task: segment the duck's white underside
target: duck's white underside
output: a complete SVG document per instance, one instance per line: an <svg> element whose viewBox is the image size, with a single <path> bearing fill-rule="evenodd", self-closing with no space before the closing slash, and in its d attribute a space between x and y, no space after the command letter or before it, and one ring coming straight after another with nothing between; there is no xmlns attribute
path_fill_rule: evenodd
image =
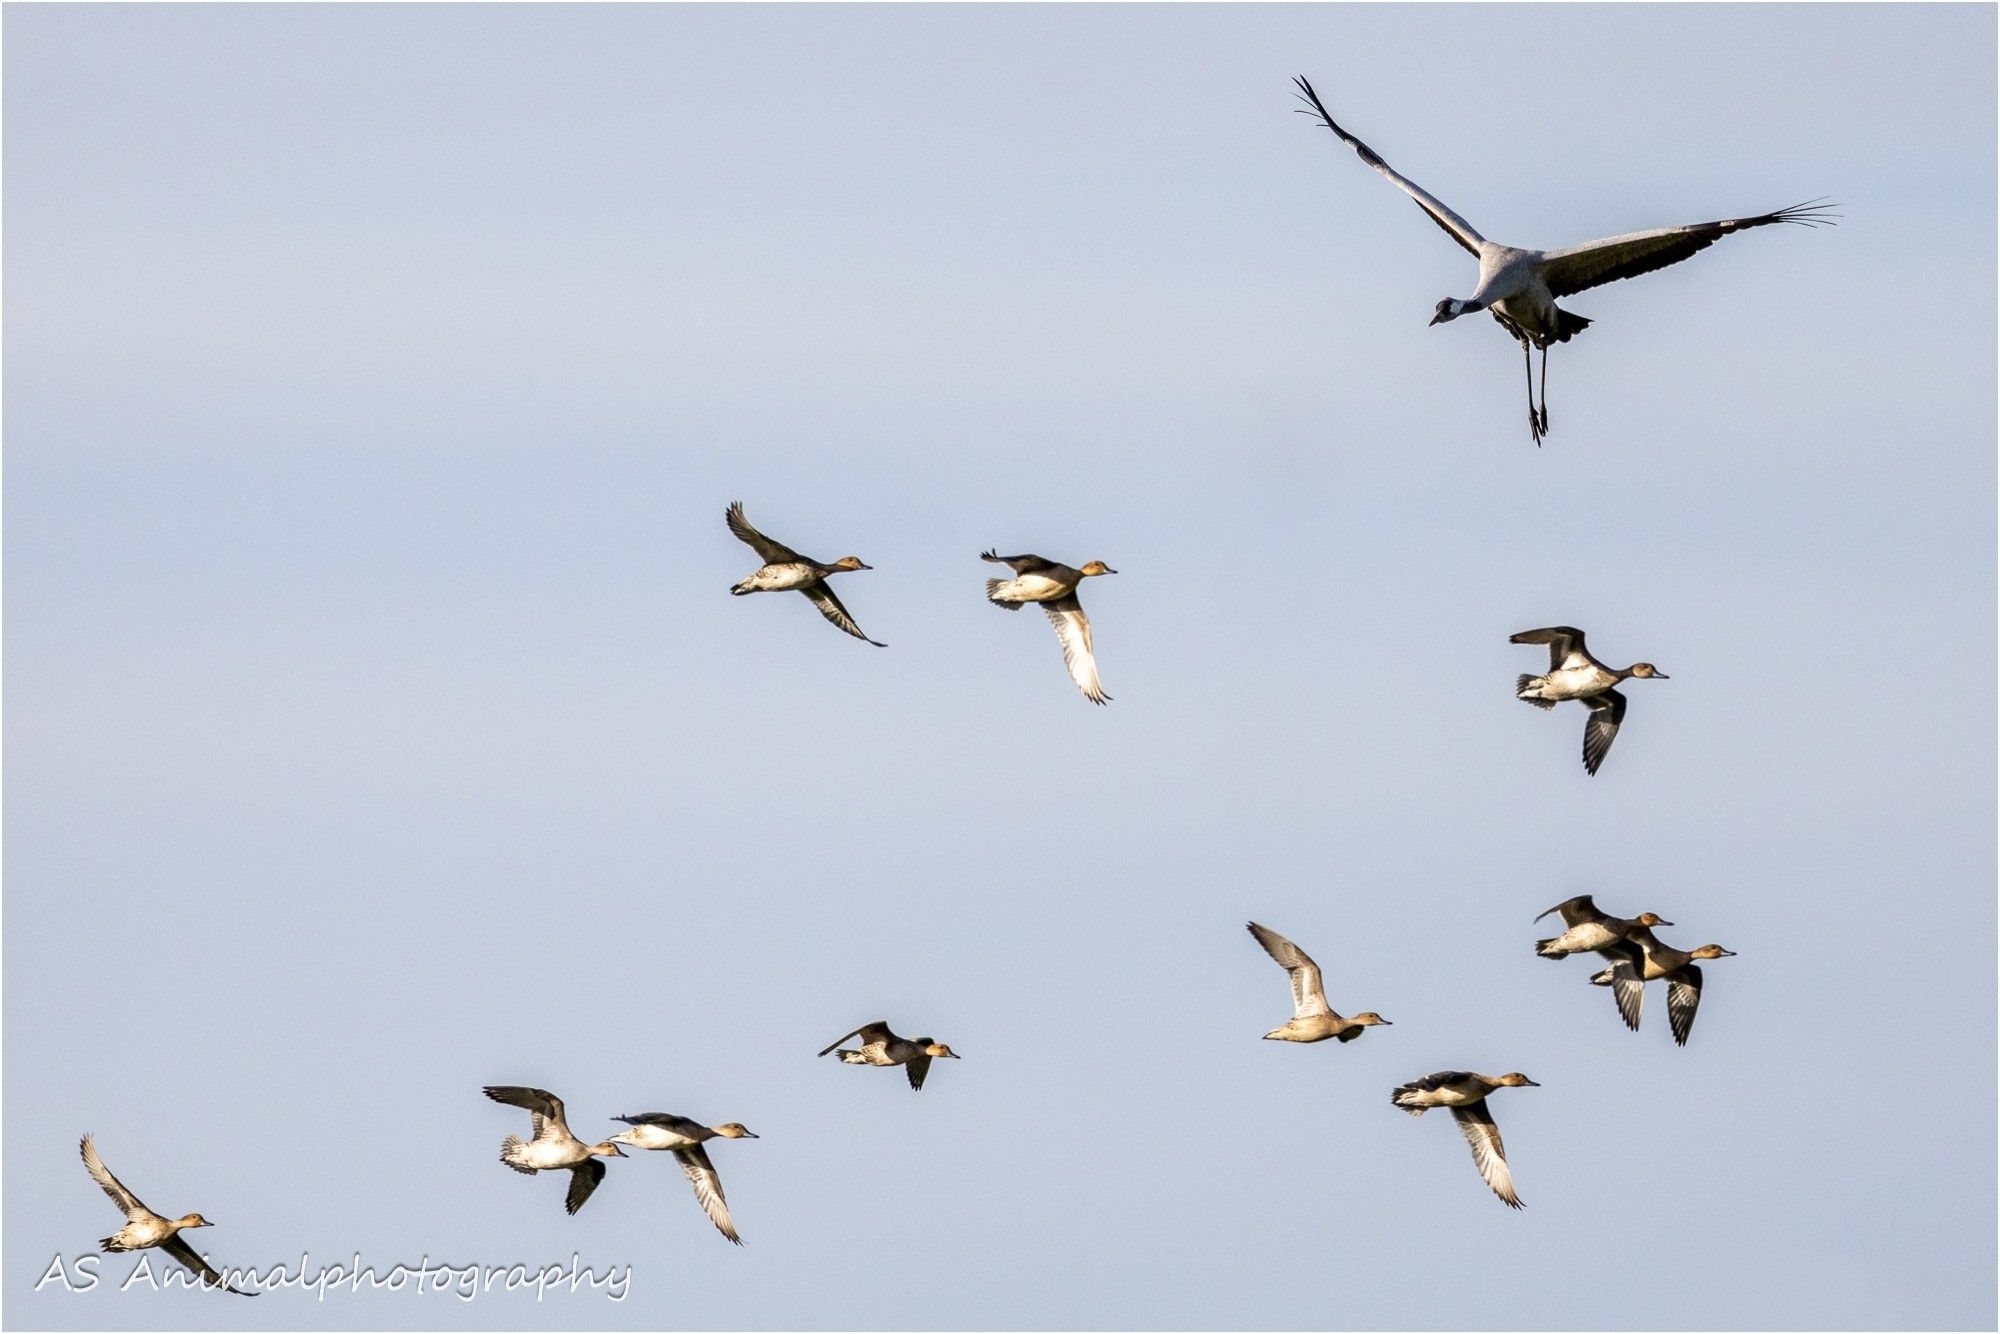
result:
<svg viewBox="0 0 2000 1334"><path fill-rule="evenodd" d="M812 566L795 563L765 565L738 585L747 591L783 591L799 589L819 581L821 576Z"/></svg>
<svg viewBox="0 0 2000 1334"><path fill-rule="evenodd" d="M1619 937L1614 930L1599 923L1585 923L1570 929L1554 940L1553 947L1571 952L1593 951L1613 943Z"/></svg>
<svg viewBox="0 0 2000 1334"><path fill-rule="evenodd" d="M1535 679L1521 692L1523 697L1557 701L1591 697L1617 685L1617 678L1608 671L1593 665L1574 668L1562 668Z"/></svg>
<svg viewBox="0 0 2000 1334"><path fill-rule="evenodd" d="M995 600L1013 602L1045 602L1061 598L1069 590L1062 583L1039 575L1026 575L997 583L989 596Z"/></svg>
<svg viewBox="0 0 2000 1334"><path fill-rule="evenodd" d="M155 1217L131 1220L110 1239L116 1244L115 1249L142 1249L155 1246L180 1230L165 1218Z"/></svg>
<svg viewBox="0 0 2000 1334"><path fill-rule="evenodd" d="M591 1156L579 1146L546 1140L541 1140L509 1147L505 1160L516 1165L536 1170L547 1170L571 1167Z"/></svg>
<svg viewBox="0 0 2000 1334"><path fill-rule="evenodd" d="M639 1148L650 1150L671 1150L692 1147L699 1142L656 1125L639 1125L631 1128L617 1137L619 1141Z"/></svg>

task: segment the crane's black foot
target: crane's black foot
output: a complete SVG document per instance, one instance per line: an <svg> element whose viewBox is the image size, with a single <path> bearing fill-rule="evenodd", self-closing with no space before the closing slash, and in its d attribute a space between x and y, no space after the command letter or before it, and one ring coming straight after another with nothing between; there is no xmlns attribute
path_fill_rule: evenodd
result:
<svg viewBox="0 0 2000 1334"><path fill-rule="evenodd" d="M1539 414L1535 408L1531 405L1529 415L1531 435L1537 447L1541 447L1542 439L1546 429Z"/></svg>
<svg viewBox="0 0 2000 1334"><path fill-rule="evenodd" d="M1539 410L1538 434L1545 437L1549 431L1549 420L1545 402Z"/></svg>

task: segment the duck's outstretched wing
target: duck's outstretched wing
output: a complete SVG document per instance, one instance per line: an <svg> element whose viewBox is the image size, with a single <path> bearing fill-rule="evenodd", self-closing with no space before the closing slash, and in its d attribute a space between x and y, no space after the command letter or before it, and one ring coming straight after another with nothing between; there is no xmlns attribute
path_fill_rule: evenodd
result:
<svg viewBox="0 0 2000 1334"><path fill-rule="evenodd" d="M1649 230L1599 240L1544 254L1540 270L1552 296L1560 298L1611 282L1645 274L1688 259L1728 235L1753 228L1782 223L1806 226L1833 225L1837 216L1824 201L1813 201L1762 215Z"/></svg>
<svg viewBox="0 0 2000 1334"><path fill-rule="evenodd" d="M798 563L806 560L798 552L763 535L748 522L740 502L733 502L726 511L726 522L731 533L754 550L766 564Z"/></svg>
<svg viewBox="0 0 2000 1334"><path fill-rule="evenodd" d="M607 1164L596 1158L589 1158L571 1168L571 1181L565 1196L565 1208L567 1213L573 1215L579 1211L604 1178Z"/></svg>
<svg viewBox="0 0 2000 1334"><path fill-rule="evenodd" d="M1595 908L1593 897L1587 894L1574 897L1550 908L1539 914L1534 920L1538 921L1553 913L1560 913L1566 926L1573 927L1582 923L1602 920L1604 915Z"/></svg>
<svg viewBox="0 0 2000 1334"><path fill-rule="evenodd" d="M893 1036L886 1021L873 1021L835 1040L817 1054L822 1057L834 1051L844 1042L851 1038L860 1037L864 1045L891 1040Z"/></svg>
<svg viewBox="0 0 2000 1334"><path fill-rule="evenodd" d="M1322 103L1308 80L1301 76L1294 78L1302 99L1308 103L1308 109L1301 109L1303 114L1315 114L1366 163L1402 190L1463 248L1477 257L1486 240L1471 225L1427 191L1391 167L1374 151L1335 122Z"/></svg>
<svg viewBox="0 0 2000 1334"><path fill-rule="evenodd" d="M1510 1169L1506 1161L1501 1137L1490 1111L1483 1100L1473 1104L1452 1108L1453 1115L1467 1142L1480 1175L1498 1197L1511 1208L1519 1209L1524 1206L1515 1191Z"/></svg>
<svg viewBox="0 0 2000 1334"><path fill-rule="evenodd" d="M1302 1018L1330 1013L1330 1008L1324 992L1321 970L1311 958L1293 942L1264 926L1251 921L1246 927L1271 958L1287 970L1294 1000L1295 1018Z"/></svg>
<svg viewBox="0 0 2000 1334"><path fill-rule="evenodd" d="M1590 709L1583 740L1583 762L1588 774L1595 775L1614 740L1626 711L1628 699L1615 689L1610 689L1583 701Z"/></svg>
<svg viewBox="0 0 2000 1334"><path fill-rule="evenodd" d="M673 1114L649 1112L626 1116L617 1116L612 1119L628 1125L637 1126L647 1125L656 1126L684 1135L692 1131L700 1131L706 1128L688 1118Z"/></svg>
<svg viewBox="0 0 2000 1334"><path fill-rule="evenodd" d="M90 1176L129 1219L151 1211L108 1170L95 1149L93 1135L87 1134L81 1139L80 1150L83 1161Z"/></svg>
<svg viewBox="0 0 2000 1334"><path fill-rule="evenodd" d="M1629 1030L1636 1031L1640 1028L1644 994L1642 947L1628 939L1599 952L1612 961L1611 966L1601 975L1612 992L1617 1010Z"/></svg>
<svg viewBox="0 0 2000 1334"><path fill-rule="evenodd" d="M1547 644L1551 654L1550 668L1552 672L1571 664L1572 656L1579 660L1573 665L1586 665L1589 661L1584 632L1573 627L1558 626L1523 631L1510 636L1510 644Z"/></svg>
<svg viewBox="0 0 2000 1334"><path fill-rule="evenodd" d="M735 1244L742 1245L742 1240L734 1228L718 1175L704 1147L697 1145L690 1148L674 1150L675 1155L693 1186L696 1198L710 1219L726 1238Z"/></svg>
<svg viewBox="0 0 2000 1334"><path fill-rule="evenodd" d="M807 585L799 590L815 605L823 616L836 627L855 637L879 647L887 647L883 642L871 640L855 623L835 593L823 582Z"/></svg>
<svg viewBox="0 0 2000 1334"><path fill-rule="evenodd" d="M180 1234L176 1233L160 1244L160 1248L198 1276L204 1287L218 1287L237 1295L255 1296L260 1294L238 1289L229 1284L219 1272L196 1252L188 1241Z"/></svg>
<svg viewBox="0 0 2000 1334"><path fill-rule="evenodd" d="M1673 1037L1677 1045L1686 1046L1702 995L1703 975L1700 966L1690 963L1668 976L1668 1018Z"/></svg>
<svg viewBox="0 0 2000 1334"><path fill-rule="evenodd" d="M1054 567L1054 563L1034 554L1026 554L1011 556L1001 556L993 549L989 549L981 554L981 560L989 562L1007 565L1018 575Z"/></svg>
<svg viewBox="0 0 2000 1334"><path fill-rule="evenodd" d="M1042 605L1061 642L1066 666L1072 678L1086 697L1096 704L1104 705L1111 699L1102 689L1094 659L1090 624L1076 596L1072 594Z"/></svg>
<svg viewBox="0 0 2000 1334"><path fill-rule="evenodd" d="M487 1086L484 1090L486 1096L497 1102L522 1108L531 1111L531 1139L540 1139L547 1124L552 1123L567 1129L563 1103L559 1098L545 1090L523 1086Z"/></svg>
<svg viewBox="0 0 2000 1334"><path fill-rule="evenodd" d="M920 1055L905 1063L906 1073L912 1091L921 1089L932 1063L933 1059L930 1055Z"/></svg>

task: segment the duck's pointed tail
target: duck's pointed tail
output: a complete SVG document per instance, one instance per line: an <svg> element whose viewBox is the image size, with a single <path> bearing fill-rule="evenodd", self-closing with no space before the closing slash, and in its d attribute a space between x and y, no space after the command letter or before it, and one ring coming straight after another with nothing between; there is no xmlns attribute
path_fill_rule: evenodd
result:
<svg viewBox="0 0 2000 1334"><path fill-rule="evenodd" d="M526 1146L518 1136L510 1135L503 1139L500 1152L500 1161L512 1169L523 1174L531 1175L535 1174L535 1169L524 1166L514 1160L514 1155Z"/></svg>
<svg viewBox="0 0 2000 1334"><path fill-rule="evenodd" d="M1536 687L1540 679L1530 674L1520 674L1517 678L1516 697L1545 710L1553 708L1556 701L1547 700L1525 692Z"/></svg>

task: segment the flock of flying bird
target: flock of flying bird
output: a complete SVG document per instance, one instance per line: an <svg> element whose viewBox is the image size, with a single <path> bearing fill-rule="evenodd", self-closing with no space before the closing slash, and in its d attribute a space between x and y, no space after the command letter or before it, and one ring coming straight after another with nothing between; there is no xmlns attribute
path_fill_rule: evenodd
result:
<svg viewBox="0 0 2000 1334"><path fill-rule="evenodd" d="M1547 433L1547 348L1581 334L1593 321L1556 306L1557 299L1681 262L1734 232L1775 224L1828 225L1836 217L1819 200L1761 215L1638 232L1557 250L1522 249L1493 243L1333 120L1309 81L1296 79L1303 108L1403 192L1480 264L1472 295L1438 301L1433 326L1485 309L1522 347L1527 374L1531 434L1538 447ZM568 1127L563 1100L543 1089L500 1084L484 1090L489 1099L530 1112L530 1136L505 1138L500 1161L522 1174L568 1171L565 1207L573 1215L588 1200L623 1147L672 1152L690 1180L699 1204L725 1238L740 1245L706 1142L757 1137L737 1121L711 1127L678 1115L654 1112L616 1118L628 1128L596 1143L584 1143ZM1588 981L1609 988L1624 1024L1638 1029L1646 982L1665 981L1669 1024L1675 1043L1686 1045L1703 990L1701 962L1733 954L1715 943L1687 952L1663 944L1652 928L1673 925L1650 911L1630 919L1609 916L1582 894L1545 911L1562 917L1566 930L1535 945L1540 958L1596 953L1607 964ZM1549 647L1549 671L1517 678L1516 697L1544 710L1571 699L1587 707L1583 766L1596 775L1624 718L1627 700L1617 687L1628 680L1668 679L1649 662L1614 670L1590 654L1580 629L1557 626L1518 632L1510 642ZM1039 604L1056 630L1070 677L1092 703L1107 703L1095 663L1091 627L1076 594L1084 578L1117 573L1099 560L1074 568L1032 554L1002 556L988 549L980 559L1010 567L1013 578L987 580L987 600L1008 610ZM1452 1111L1485 1184L1509 1207L1521 1207L1487 1098L1498 1088L1539 1086L1519 1071L1495 1076L1454 1069L1416 1079L1392 1091L1392 1105L1416 1116L1436 1107ZM739 502L725 513L729 531L755 551L764 564L729 590L735 595L797 590L840 630L875 646L827 583L833 574L871 569L854 555L823 564L768 538L749 523ZM106 1168L87 1134L80 1149L88 1173L126 1216L126 1225L100 1243L110 1252L160 1248L211 1286L241 1294L180 1233L211 1224L197 1212L170 1218L152 1212ZM1391 1023L1371 1010L1345 1018L1329 1006L1319 966L1291 940L1254 921L1247 930L1290 977L1295 1014L1265 1038L1291 1042L1352 1041L1370 1027ZM902 1039L881 1021L860 1027L819 1052L850 1064L904 1068L912 1089L921 1089L933 1059L957 1057L950 1048L929 1038ZM1542 352L1539 406L1532 353Z"/></svg>

